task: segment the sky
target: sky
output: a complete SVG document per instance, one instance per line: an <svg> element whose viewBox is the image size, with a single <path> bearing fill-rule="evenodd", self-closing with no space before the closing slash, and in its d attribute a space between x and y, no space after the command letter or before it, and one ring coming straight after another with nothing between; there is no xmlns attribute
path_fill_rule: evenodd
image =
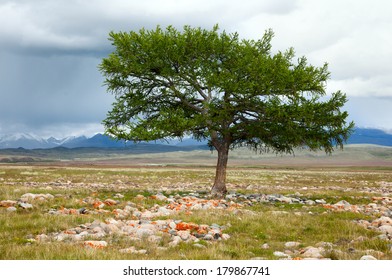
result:
<svg viewBox="0 0 392 280"><path fill-rule="evenodd" d="M171 24L179 30L185 25L210 29L217 23L225 32L238 32L242 39L260 39L266 30L271 28L275 34L272 44L274 51L294 48L298 57L305 56L312 65L321 66L328 62L331 78L327 85L327 92L342 91L346 93L349 100L344 108L349 114L349 120L354 120L357 126L379 128L392 133L392 1L388 0L184 0L88 0L0 0L0 135L16 133L30 133L46 137L60 137L85 135L90 136L104 130L101 123L110 109L114 98L103 85L104 80L98 69L101 60L113 50L108 38L109 31L137 31L141 28L153 29L158 25L165 27Z"/></svg>

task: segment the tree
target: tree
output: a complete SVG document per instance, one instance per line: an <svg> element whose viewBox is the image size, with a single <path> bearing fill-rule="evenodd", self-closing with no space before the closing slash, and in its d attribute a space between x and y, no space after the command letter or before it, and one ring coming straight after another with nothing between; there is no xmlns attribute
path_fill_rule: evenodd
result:
<svg viewBox="0 0 392 280"><path fill-rule="evenodd" d="M114 93L116 101L103 123L107 133L119 139L143 141L180 137L191 135L197 139L207 139L218 155L215 180L212 189L213 194L221 196L226 193L226 169L228 161L229 150L235 147L246 146L261 152L271 150L277 153L292 153L295 147L304 147L313 150L323 149L330 154L336 146L341 148L353 129L354 123L345 123L349 113L340 110L347 100L345 94L340 91L326 95L326 83L330 76L327 66L317 67L310 65L305 57L295 58L294 49L272 54L271 47L272 31L268 29L260 40L241 40L237 33L229 34L224 31L220 33L217 26L210 30L185 26L181 32L170 26L163 30L159 26L154 30L142 29L138 32L110 32L110 39L115 49L108 57L103 59L99 69L106 79L105 83L109 92Z"/></svg>

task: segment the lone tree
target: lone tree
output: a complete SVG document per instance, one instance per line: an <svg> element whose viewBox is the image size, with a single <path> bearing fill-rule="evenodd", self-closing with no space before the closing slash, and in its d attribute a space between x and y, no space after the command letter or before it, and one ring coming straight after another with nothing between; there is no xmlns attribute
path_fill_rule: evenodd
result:
<svg viewBox="0 0 392 280"><path fill-rule="evenodd" d="M107 134L119 139L138 141L146 141L179 137L191 135L199 140L208 139L211 147L215 148L218 155L215 179L211 193L222 197L226 192L225 184L229 150L235 147L246 146L262 152L270 150L279 153L292 153L295 147L304 147L313 150L324 149L326 153L331 153L336 146L341 148L353 129L354 123L346 123L348 113L340 110L347 100L345 94L339 91L326 96L326 83L330 75L325 63L321 68L310 65L305 57L295 59L295 54L292 48L284 52L271 53L272 30L266 31L260 40L242 40L237 33L218 32L218 25L211 30L185 26L181 32L170 26L164 30L158 27L154 30L142 29L138 32L110 32L110 39L115 49L108 57L103 59L99 69L106 79L105 84L109 92L114 93L116 101L103 123Z"/></svg>

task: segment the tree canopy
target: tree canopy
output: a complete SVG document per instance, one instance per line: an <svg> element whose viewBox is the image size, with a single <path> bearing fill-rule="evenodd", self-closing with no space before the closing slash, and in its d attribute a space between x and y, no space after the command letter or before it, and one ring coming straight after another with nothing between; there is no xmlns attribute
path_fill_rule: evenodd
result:
<svg viewBox="0 0 392 280"><path fill-rule="evenodd" d="M110 39L115 49L108 57L103 59L99 69L106 78L105 83L109 92L114 93L116 100L103 123L108 134L118 138L136 141L145 141L186 136L191 135L197 139L208 139L212 147L218 151L217 171L213 191L222 195L226 192L225 183L227 160L230 147L246 146L260 151L271 150L280 153L291 153L295 147L304 147L314 150L324 149L329 154L337 147L342 148L355 125L346 121L349 113L341 110L347 99L345 94L339 91L326 95L326 84L330 76L327 65L317 67L310 65L305 57L296 58L294 49L273 53L271 49L272 30L267 30L260 40L241 39L237 33L220 32L217 25L210 30L185 26L181 32L170 26L165 29L158 27L153 30L142 29L137 32L110 32Z"/></svg>

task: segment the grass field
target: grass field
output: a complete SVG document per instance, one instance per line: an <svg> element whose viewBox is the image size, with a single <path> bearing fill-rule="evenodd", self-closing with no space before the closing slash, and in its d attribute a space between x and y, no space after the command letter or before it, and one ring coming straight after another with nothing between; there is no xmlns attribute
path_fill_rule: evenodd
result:
<svg viewBox="0 0 392 280"><path fill-rule="evenodd" d="M230 238L210 241L200 240L189 242L181 242L175 246L170 246L171 237L162 233L157 244L143 238L135 240L124 234L113 234L92 238L108 243L104 248L86 248L81 240L52 240L41 242L36 237L43 234L49 236L67 231L80 225L113 219L125 221L133 218L118 218L116 210L130 205L141 212L166 206L167 202L156 199L155 195L161 194L168 198L192 196L196 194L206 200L214 175L213 158L198 157L196 151L180 157L159 155L135 156L133 162L128 159L74 161L67 164L60 162L41 164L0 165L0 201L10 200L18 202L25 193L42 194L52 194L52 198L28 201L32 206L31 210L16 206L16 211L10 211L5 207L0 207L0 259L227 259L279 259L283 257L276 252L295 258L303 258L308 247L322 248L322 257L332 259L358 259L365 255L371 255L378 259L392 259L391 239L378 237L382 234L377 228L365 228L358 221L371 222L392 211L392 205L387 201L375 198L392 198L392 167L387 154L369 156L365 162L378 162L383 164L333 164L332 160L324 164L310 164L317 160L317 156L296 157L294 164L287 157L259 160L253 160L241 153L234 153L227 179L229 194L237 195L236 201L230 197L226 199L227 205L231 200L241 206L233 210L214 208L206 210L179 211L163 217L153 216L152 221L167 219L189 223L210 225L217 224ZM101 210L79 215L51 215L50 210L94 208L87 202L89 198L97 200L116 199L117 205L107 205ZM290 203L279 201L253 201L249 198L251 194L265 196L272 195L295 199ZM353 206L348 209L334 209L329 207L343 200ZM144 251L140 253L128 253L120 250L129 247ZM343 160L337 155L339 163L355 161L355 155ZM371 204L373 211L352 211L354 206L367 210ZM310 201L324 200L324 203L302 203ZM293 249L285 243L297 242Z"/></svg>

